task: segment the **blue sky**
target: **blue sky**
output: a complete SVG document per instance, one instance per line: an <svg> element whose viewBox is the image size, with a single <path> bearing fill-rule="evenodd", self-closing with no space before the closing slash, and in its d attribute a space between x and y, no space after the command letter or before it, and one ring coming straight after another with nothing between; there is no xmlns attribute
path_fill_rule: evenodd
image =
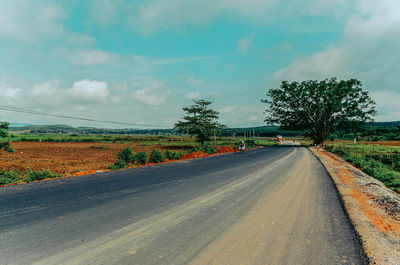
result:
<svg viewBox="0 0 400 265"><path fill-rule="evenodd" d="M295 80L322 79L335 76L340 79L359 78L376 101L379 121L400 120L400 90L399 85L400 63L400 2L395 0L374 1L370 0L247 0L206 0L200 1L178 0L151 0L135 1L113 0L81 1L56 1L0 0L0 105L16 107L56 114L141 124L151 124L168 128L184 115L182 107L189 105L192 98L204 98L213 102L213 107L220 112L221 122L233 127L256 126L263 125L265 105L260 102L268 89L278 86L282 80ZM111 127L106 124L86 122L0 111L0 120L36 124L66 123L77 126Z"/></svg>

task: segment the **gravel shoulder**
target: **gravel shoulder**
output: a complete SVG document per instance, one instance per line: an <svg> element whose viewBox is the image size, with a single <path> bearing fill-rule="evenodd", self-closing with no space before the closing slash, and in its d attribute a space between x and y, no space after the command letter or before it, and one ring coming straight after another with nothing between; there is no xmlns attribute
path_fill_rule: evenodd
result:
<svg viewBox="0 0 400 265"><path fill-rule="evenodd" d="M396 193L384 186L384 184L368 175L337 156L328 152L321 148L313 147L311 150L320 160L331 176L341 197L346 210L357 232L371 264L391 264L396 265L400 264L400 196Z"/></svg>

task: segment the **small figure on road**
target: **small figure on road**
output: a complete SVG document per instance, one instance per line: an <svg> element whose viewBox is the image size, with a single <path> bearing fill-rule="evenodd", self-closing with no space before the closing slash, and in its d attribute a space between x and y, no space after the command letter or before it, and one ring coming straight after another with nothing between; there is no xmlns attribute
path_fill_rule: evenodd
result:
<svg viewBox="0 0 400 265"><path fill-rule="evenodd" d="M239 144L239 150L242 154L245 150L245 145L244 141L240 141L242 142Z"/></svg>

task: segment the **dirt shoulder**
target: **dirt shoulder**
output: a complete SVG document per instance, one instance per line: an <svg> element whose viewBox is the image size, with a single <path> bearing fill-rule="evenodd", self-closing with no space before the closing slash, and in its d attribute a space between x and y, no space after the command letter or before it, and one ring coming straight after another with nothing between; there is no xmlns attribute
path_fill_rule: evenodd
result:
<svg viewBox="0 0 400 265"><path fill-rule="evenodd" d="M391 264L396 265L400 264L400 195L385 187L383 183L371 177L355 167L333 154L328 152L321 148L313 147L311 150L320 160L331 176L343 201L346 210L359 236L365 251L370 260L370 264Z"/></svg>

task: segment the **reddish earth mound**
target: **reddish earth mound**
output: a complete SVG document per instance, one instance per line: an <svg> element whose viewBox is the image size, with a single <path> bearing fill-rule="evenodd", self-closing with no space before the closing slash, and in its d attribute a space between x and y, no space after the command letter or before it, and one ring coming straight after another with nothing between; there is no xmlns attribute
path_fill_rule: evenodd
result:
<svg viewBox="0 0 400 265"><path fill-rule="evenodd" d="M218 148L217 153L225 153L234 152L234 149L230 147L223 147L219 149Z"/></svg>
<svg viewBox="0 0 400 265"><path fill-rule="evenodd" d="M186 159L201 158L208 157L209 155L205 153L200 150L199 151L188 154L180 158L183 160Z"/></svg>

